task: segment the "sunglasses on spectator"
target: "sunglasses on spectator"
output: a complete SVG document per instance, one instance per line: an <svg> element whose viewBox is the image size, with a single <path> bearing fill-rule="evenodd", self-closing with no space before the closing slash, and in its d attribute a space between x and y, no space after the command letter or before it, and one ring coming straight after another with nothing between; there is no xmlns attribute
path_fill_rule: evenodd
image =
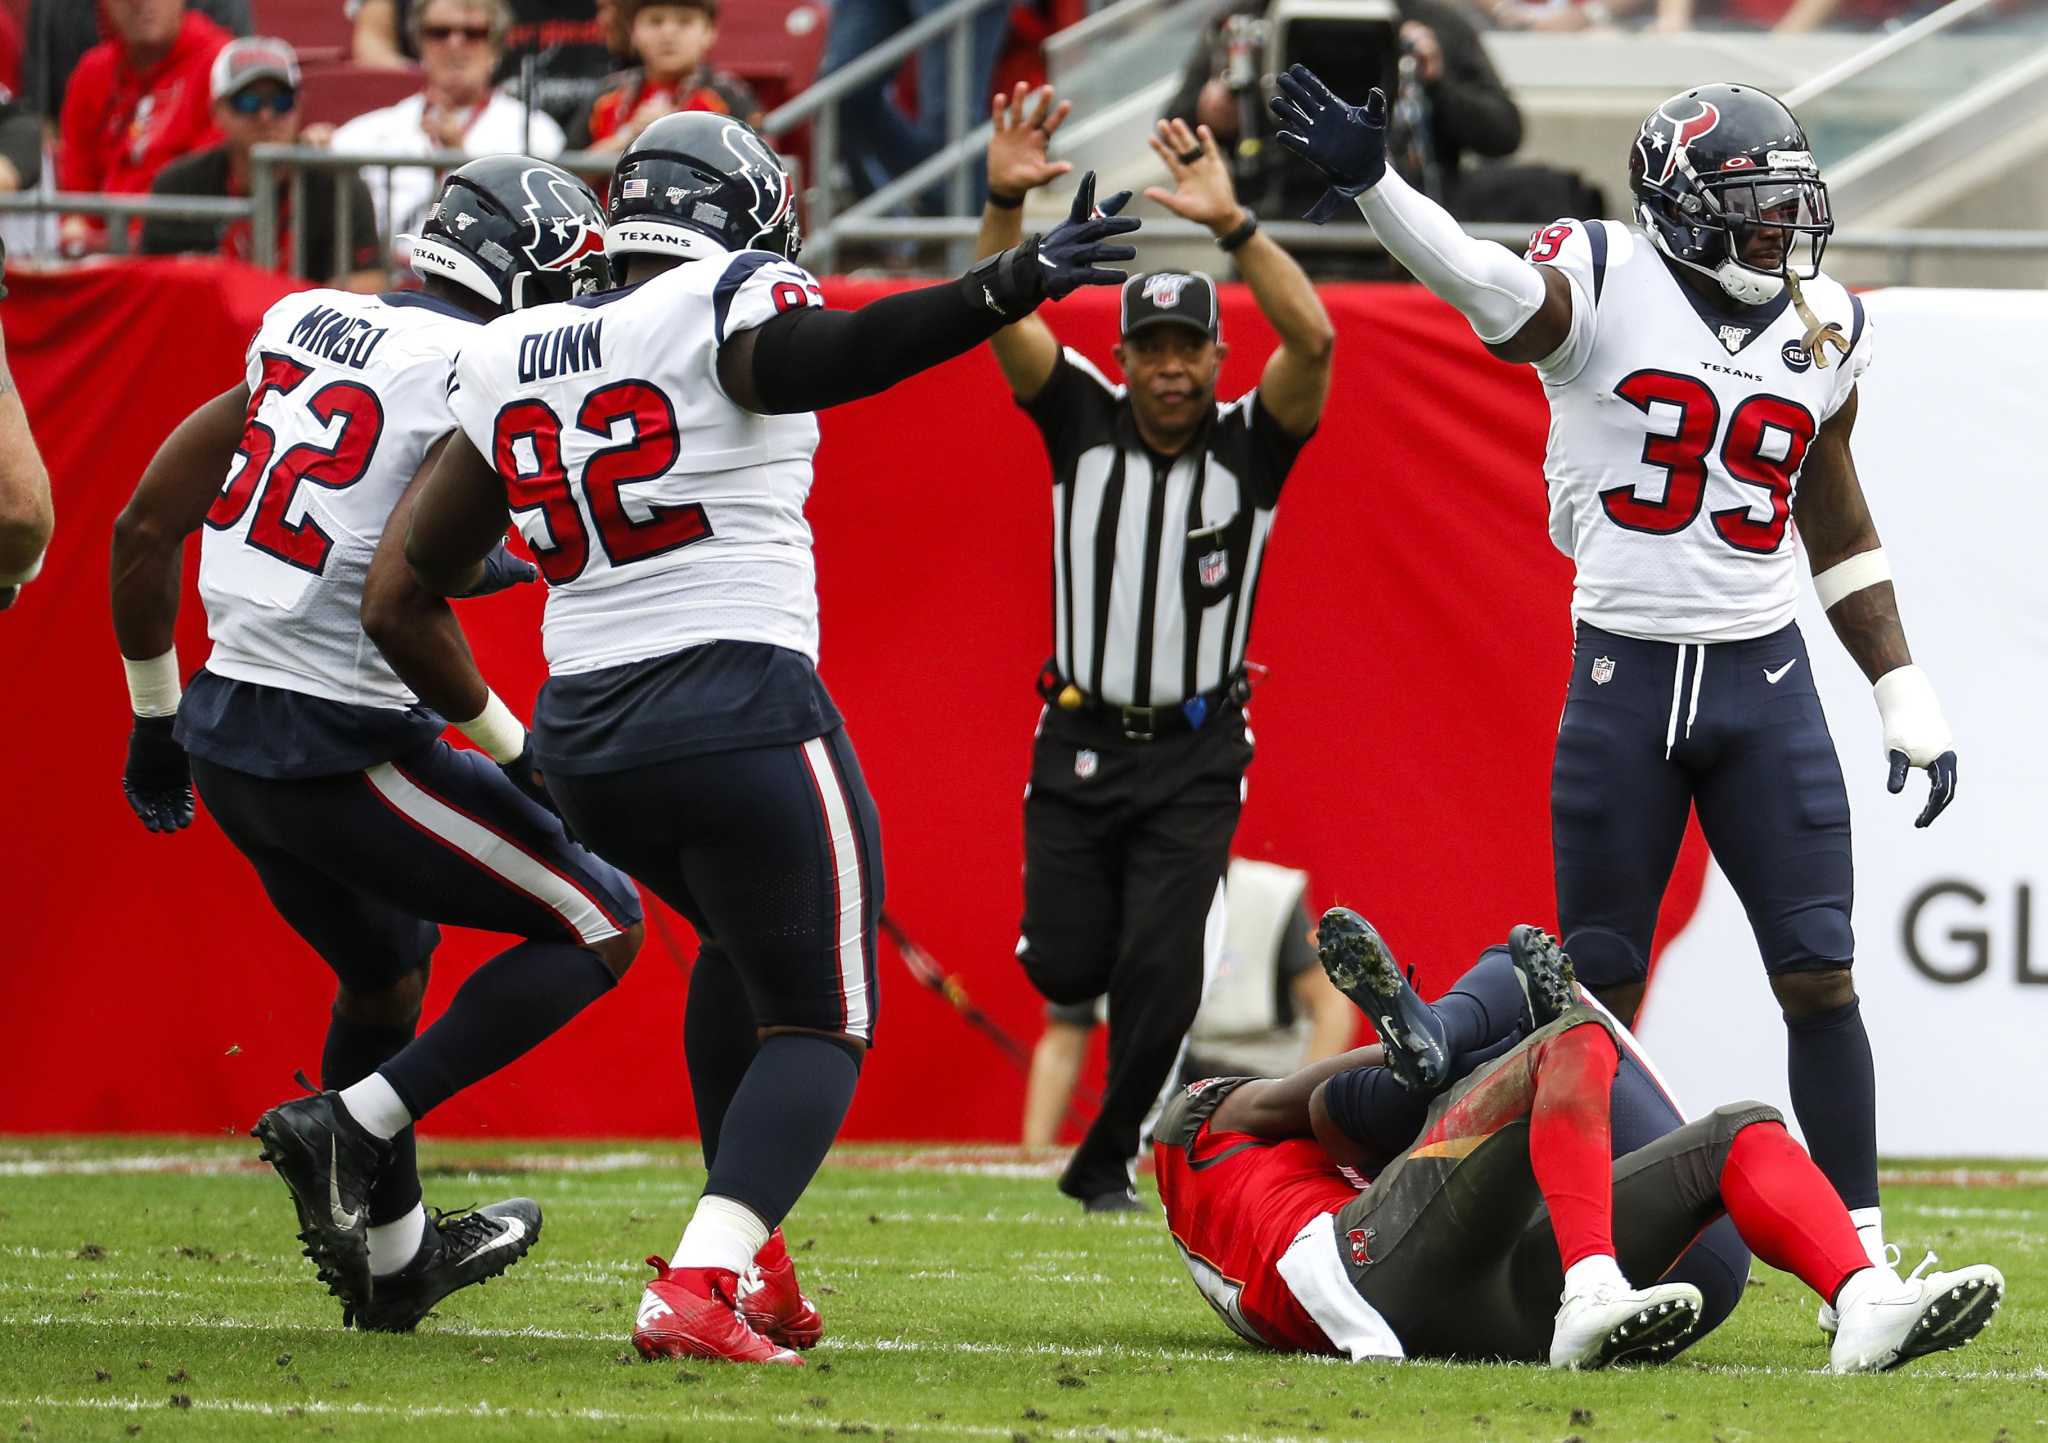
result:
<svg viewBox="0 0 2048 1443"><path fill-rule="evenodd" d="M425 41L445 43L459 36L473 43L482 44L491 39L491 28L487 25L430 24L421 26L421 38Z"/></svg>
<svg viewBox="0 0 2048 1443"><path fill-rule="evenodd" d="M257 116L267 107L274 115L287 115L297 107L296 92L291 90L275 91L266 96L253 90L244 90L227 97L225 104L235 113L244 116Z"/></svg>

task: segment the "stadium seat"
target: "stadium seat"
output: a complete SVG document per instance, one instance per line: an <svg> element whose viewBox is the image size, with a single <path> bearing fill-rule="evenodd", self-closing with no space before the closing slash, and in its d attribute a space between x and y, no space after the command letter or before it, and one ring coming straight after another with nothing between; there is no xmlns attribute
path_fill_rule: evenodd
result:
<svg viewBox="0 0 2048 1443"><path fill-rule="evenodd" d="M816 74L821 59L829 16L821 0L757 0L745 5L722 8L714 63L737 73L755 87L765 108L771 110L807 86Z"/></svg>
<svg viewBox="0 0 2048 1443"><path fill-rule="evenodd" d="M420 90L421 82L417 72L360 66L346 60L306 63L302 69L302 122L338 124L372 110L388 106Z"/></svg>
<svg viewBox="0 0 2048 1443"><path fill-rule="evenodd" d="M256 0L254 7L255 28L260 33L278 36L290 42L299 52L302 64L344 59L350 54L353 28L342 0Z"/></svg>

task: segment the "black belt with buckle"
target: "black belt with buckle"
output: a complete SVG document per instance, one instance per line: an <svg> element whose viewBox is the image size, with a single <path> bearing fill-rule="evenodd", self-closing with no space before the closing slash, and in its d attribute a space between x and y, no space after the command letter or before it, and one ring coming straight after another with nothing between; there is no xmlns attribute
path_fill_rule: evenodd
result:
<svg viewBox="0 0 2048 1443"><path fill-rule="evenodd" d="M1117 722L1125 740L1147 742L1167 734L1198 730L1230 703L1242 704L1250 695L1250 680L1244 671L1237 672L1221 686L1178 703L1155 706L1126 706L1109 702L1083 692L1078 686L1062 678L1050 662L1037 678L1037 691L1056 711L1094 716Z"/></svg>

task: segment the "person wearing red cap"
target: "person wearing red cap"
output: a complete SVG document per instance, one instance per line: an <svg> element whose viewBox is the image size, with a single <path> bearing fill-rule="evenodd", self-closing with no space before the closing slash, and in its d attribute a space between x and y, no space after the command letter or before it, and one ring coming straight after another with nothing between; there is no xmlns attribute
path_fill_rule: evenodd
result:
<svg viewBox="0 0 2048 1443"><path fill-rule="evenodd" d="M60 190L130 195L148 191L159 170L171 160L219 140L210 108L209 70L230 35L205 15L184 10L181 0L105 0L113 39L88 51L69 80L61 119L57 166ZM66 217L59 232L66 250L96 249L104 237L104 225L83 217Z"/></svg>

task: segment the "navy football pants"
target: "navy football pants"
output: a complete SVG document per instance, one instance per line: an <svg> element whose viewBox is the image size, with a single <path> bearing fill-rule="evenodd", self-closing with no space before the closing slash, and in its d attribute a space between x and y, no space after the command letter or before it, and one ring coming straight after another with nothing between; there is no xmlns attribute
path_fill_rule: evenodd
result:
<svg viewBox="0 0 2048 1443"><path fill-rule="evenodd" d="M785 1027L841 1033L872 1042L876 1004L876 934L883 898L883 871L878 816L850 742L843 728L805 742L699 755L593 775L550 774L547 785L582 841L642 882L696 928L711 964L734 969L758 1028Z"/></svg>
<svg viewBox="0 0 2048 1443"><path fill-rule="evenodd" d="M1846 968L1852 961L1851 907L1853 887L1848 804L1840 768L1797 625L1748 641L1683 645L1624 638L1581 623L1554 761L1551 810L1558 910L1563 942L1581 980L1595 990L1646 979L1657 912L1681 843L1689 809L1696 807L1706 840L1743 903L1769 973Z"/></svg>
<svg viewBox="0 0 2048 1443"><path fill-rule="evenodd" d="M417 754L359 772L305 779L263 778L191 757L196 790L228 838L250 860L277 911L353 991L381 992L427 963L440 937L437 922L587 947L622 933L642 919L639 898L630 879L568 839L558 818L520 792L486 756L438 742Z"/></svg>

